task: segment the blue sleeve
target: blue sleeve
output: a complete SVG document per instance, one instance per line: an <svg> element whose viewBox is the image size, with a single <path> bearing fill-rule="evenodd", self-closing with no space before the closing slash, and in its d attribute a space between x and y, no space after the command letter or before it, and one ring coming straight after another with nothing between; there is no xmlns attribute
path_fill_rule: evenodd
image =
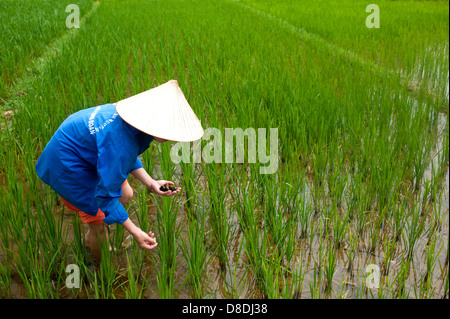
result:
<svg viewBox="0 0 450 319"><path fill-rule="evenodd" d="M136 160L135 164L134 164L129 173L133 172L135 170L143 167L141 160L140 161L139 157L137 157Z"/></svg>
<svg viewBox="0 0 450 319"><path fill-rule="evenodd" d="M95 191L95 196L99 208L105 215L104 222L110 225L114 223L123 223L128 219L128 215L125 209L118 199L122 196L122 191L121 186L124 180L127 178L130 167L136 166L136 158L133 151L129 149L129 144L122 139L103 138L98 144L98 155L97 166L98 182Z"/></svg>

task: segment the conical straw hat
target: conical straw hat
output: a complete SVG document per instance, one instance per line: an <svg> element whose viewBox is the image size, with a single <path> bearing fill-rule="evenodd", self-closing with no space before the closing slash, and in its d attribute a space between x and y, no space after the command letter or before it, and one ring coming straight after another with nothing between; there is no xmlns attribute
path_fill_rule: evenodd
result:
<svg viewBox="0 0 450 319"><path fill-rule="evenodd" d="M200 139L203 135L203 130L200 122L188 103L176 80L171 81L149 90L117 102L116 107L116 111L123 120L135 128L152 136L172 141L183 142L190 142Z"/></svg>

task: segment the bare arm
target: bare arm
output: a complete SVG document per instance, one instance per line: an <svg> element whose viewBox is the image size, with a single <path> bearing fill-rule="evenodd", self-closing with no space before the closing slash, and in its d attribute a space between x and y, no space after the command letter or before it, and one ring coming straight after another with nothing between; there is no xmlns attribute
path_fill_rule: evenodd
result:
<svg viewBox="0 0 450 319"><path fill-rule="evenodd" d="M148 249L152 249L156 247L157 243L154 235L152 232L146 233L143 231L138 227L128 218L125 222L122 223L122 225L134 238L140 247Z"/></svg>

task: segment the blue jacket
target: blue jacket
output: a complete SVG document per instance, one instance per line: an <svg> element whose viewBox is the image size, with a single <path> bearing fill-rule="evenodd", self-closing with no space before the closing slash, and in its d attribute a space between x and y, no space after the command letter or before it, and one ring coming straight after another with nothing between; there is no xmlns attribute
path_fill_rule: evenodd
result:
<svg viewBox="0 0 450 319"><path fill-rule="evenodd" d="M36 167L38 176L68 202L85 213L95 216L99 208L105 215L104 222L108 224L123 223L128 217L126 210L118 200L122 194L121 186L131 172L143 166L138 156L146 150L154 138L134 128L122 120L115 110L115 104L106 104L79 111L71 115L62 123L45 148L37 162Z"/></svg>

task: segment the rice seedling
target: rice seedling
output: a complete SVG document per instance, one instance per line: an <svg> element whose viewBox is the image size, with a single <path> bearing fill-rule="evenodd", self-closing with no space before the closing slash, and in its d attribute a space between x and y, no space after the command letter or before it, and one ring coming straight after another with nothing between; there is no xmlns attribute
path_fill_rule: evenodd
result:
<svg viewBox="0 0 450 319"><path fill-rule="evenodd" d="M182 237L181 250L186 261L189 274L189 282L193 298L198 299L204 298L206 294L206 280L205 275L207 266L211 257L208 258L207 254L205 224L205 214L200 214L198 221L191 216L188 220L188 239L184 240Z"/></svg>
<svg viewBox="0 0 450 319"><path fill-rule="evenodd" d="M398 268L399 268L395 276L395 289L394 287L395 298L401 299L405 299L409 297L409 292L406 287L406 281L409 275L410 270L410 266L411 264L409 258L401 258L401 262Z"/></svg>
<svg viewBox="0 0 450 319"><path fill-rule="evenodd" d="M394 255L397 242L396 240L390 237L386 236L384 239L383 249L384 257L384 261L382 265L381 272L382 274L386 276L390 271L391 264L393 260Z"/></svg>
<svg viewBox="0 0 450 319"><path fill-rule="evenodd" d="M198 177L196 181L194 177L195 175L194 166L189 163L187 163L181 162L180 164L182 172L183 172L183 187L185 194L186 200L186 204L185 206L186 210L192 214L195 203L195 196L196 186L198 181Z"/></svg>
<svg viewBox="0 0 450 319"><path fill-rule="evenodd" d="M8 267L3 265L4 264L0 264L0 288L1 286L0 293L0 297L3 298L11 298L12 294L11 293L11 271Z"/></svg>
<svg viewBox="0 0 450 319"><path fill-rule="evenodd" d="M158 248L158 261L159 267L157 270L157 277L158 289L161 298L175 298L175 276L176 266L179 262L178 255L178 239L180 235L181 228L181 224L177 223L177 215L179 207L177 203L171 198L162 197L160 201L157 201L157 210Z"/></svg>
<svg viewBox="0 0 450 319"><path fill-rule="evenodd" d="M127 276L127 280L126 283L128 284L125 290L125 297L128 299L142 299L144 296L144 285L140 285L139 274L137 278L134 273L134 268L135 268L132 261L133 260L127 252L126 254L128 266Z"/></svg>
<svg viewBox="0 0 450 319"><path fill-rule="evenodd" d="M348 265L347 270L350 274L351 278L353 277L353 267L357 253L358 247L358 237L354 232L350 231L348 242L348 245L346 249L348 252Z"/></svg>
<svg viewBox="0 0 450 319"><path fill-rule="evenodd" d="M442 299L448 298L449 294L448 285L449 277L447 276L445 280L445 293L443 295Z"/></svg>
<svg viewBox="0 0 450 319"><path fill-rule="evenodd" d="M434 271L436 264L437 259L443 247L443 245L436 254L436 240L433 240L433 242L429 243L425 248L426 267L425 272L421 275L422 285L419 285L418 289L414 288L414 293L416 297L422 299L433 298L435 294L436 287L433 287L433 276L431 275Z"/></svg>
<svg viewBox="0 0 450 319"><path fill-rule="evenodd" d="M94 273L94 290L96 298L107 299L115 299L114 291L117 278L116 266L114 262L113 256L114 252L111 248L110 243L107 239L102 241L98 238L102 257L101 259L98 271Z"/></svg>
<svg viewBox="0 0 450 319"><path fill-rule="evenodd" d="M333 212L332 221L333 226L332 227L332 235L334 243L334 244L338 250L342 245L348 232L348 227L349 216L349 212L345 212L343 216L340 215L338 211L336 206L333 206L332 211Z"/></svg>
<svg viewBox="0 0 450 319"><path fill-rule="evenodd" d="M309 288L312 300L313 299L321 299L321 282L323 274L323 271L321 266L317 264L315 264L313 268L313 275L312 282L310 278L309 284Z"/></svg>
<svg viewBox="0 0 450 319"><path fill-rule="evenodd" d="M300 238L306 238L311 225L313 221L313 215L314 213L312 208L307 204L306 199L306 190L304 190L301 194L297 209L299 210L298 214L300 233Z"/></svg>
<svg viewBox="0 0 450 319"><path fill-rule="evenodd" d="M327 260L325 264L324 271L326 280L325 291L326 296L330 296L332 288L332 282L334 275L336 271L336 245L329 245L327 251Z"/></svg>
<svg viewBox="0 0 450 319"><path fill-rule="evenodd" d="M302 293L303 291L304 283L306 272L306 265L303 264L304 253L302 250L297 257L297 259L294 270L291 272L293 272L292 277L292 286L293 292L291 295L287 296L283 296L283 298L301 298Z"/></svg>
<svg viewBox="0 0 450 319"><path fill-rule="evenodd" d="M248 271L243 271L240 268L238 263L232 263L229 258L227 261L227 266L228 270L227 274L229 275L226 281L227 291L227 297L231 299L236 299L243 295L243 291L247 285L247 275ZM241 260L243 250L245 243L240 240L238 249L234 259ZM238 270L241 270L239 275L241 279L238 279ZM244 266L244 269L249 269Z"/></svg>
<svg viewBox="0 0 450 319"><path fill-rule="evenodd" d="M221 269L225 271L228 256L227 254L229 241L232 235L229 218L230 213L227 207L226 176L226 166L219 167L218 164L208 164L204 169L208 184L208 205L209 203L208 214L209 218L208 221L211 228L214 241L214 245L217 256L218 256Z"/></svg>
<svg viewBox="0 0 450 319"><path fill-rule="evenodd" d="M410 217L406 222L406 228L404 233L403 240L405 244L408 261L413 257L414 248L421 235L424 229L424 219L420 217L419 211L417 210L417 206L412 207L412 213Z"/></svg>
<svg viewBox="0 0 450 319"><path fill-rule="evenodd" d="M278 249L278 255L282 255L286 248L286 244L290 244L290 256L292 256L292 241L296 233L294 229L296 216L294 212L290 210L291 204L286 202L287 198L293 198L290 196L296 196L288 191L293 187L281 182L280 187L274 187L275 179L273 178L268 178L264 184L265 200L262 204L262 215L265 228L270 235L272 245Z"/></svg>
<svg viewBox="0 0 450 319"><path fill-rule="evenodd" d="M24 258L23 254L21 254L22 265L16 268L17 271L25 286L29 298L33 299L38 298L42 299L57 298L60 282L62 277L61 274L64 273L65 268L59 265L58 274L54 280L53 277L53 266L57 255L56 253L48 265L42 266L44 265L40 262L39 253L36 253L28 258Z"/></svg>

